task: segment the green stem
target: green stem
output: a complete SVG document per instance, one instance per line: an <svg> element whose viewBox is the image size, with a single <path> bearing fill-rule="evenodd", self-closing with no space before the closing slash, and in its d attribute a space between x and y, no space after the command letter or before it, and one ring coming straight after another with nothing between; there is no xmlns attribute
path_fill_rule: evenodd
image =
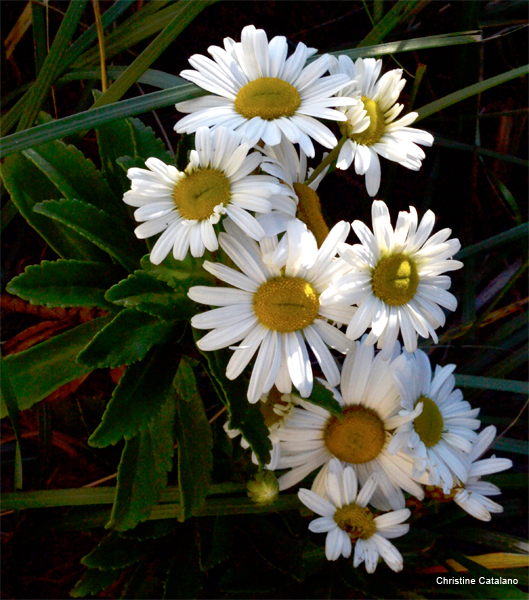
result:
<svg viewBox="0 0 529 600"><path fill-rule="evenodd" d="M310 177L305 181L305 185L308 185L313 182L322 171L329 165L337 159L340 151L343 145L348 138L344 135L339 141L337 145L327 156L315 169Z"/></svg>

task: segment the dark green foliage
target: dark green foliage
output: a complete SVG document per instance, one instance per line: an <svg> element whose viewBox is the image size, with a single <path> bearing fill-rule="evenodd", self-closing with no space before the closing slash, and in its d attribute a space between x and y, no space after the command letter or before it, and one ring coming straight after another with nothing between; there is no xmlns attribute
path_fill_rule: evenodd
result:
<svg viewBox="0 0 529 600"><path fill-rule="evenodd" d="M121 571L111 570L87 569L80 580L75 585L69 594L74 598L82 598L91 595L95 595L109 588L121 575Z"/></svg>
<svg viewBox="0 0 529 600"><path fill-rule="evenodd" d="M109 570L123 569L137 562L145 556L149 547L147 543L132 539L126 539L113 532L111 532L101 540L101 542L87 555L81 559L82 564L92 569Z"/></svg>
<svg viewBox="0 0 529 600"><path fill-rule="evenodd" d="M342 414L342 408L338 402L334 397L332 392L328 389L319 381L315 379L312 392L313 393L305 400L323 408L333 415L339 418Z"/></svg>

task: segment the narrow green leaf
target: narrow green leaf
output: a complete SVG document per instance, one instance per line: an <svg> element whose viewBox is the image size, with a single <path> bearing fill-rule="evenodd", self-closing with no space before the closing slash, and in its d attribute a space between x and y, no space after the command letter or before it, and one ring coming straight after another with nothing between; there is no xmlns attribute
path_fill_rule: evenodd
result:
<svg viewBox="0 0 529 600"><path fill-rule="evenodd" d="M97 307L116 309L113 304L105 299L105 293L107 289L121 279L125 274L124 270L118 265L103 263L59 260L55 262L44 261L39 265L27 266L23 274L14 278L7 286L7 291L31 302L36 305L45 305L49 307Z"/></svg>
<svg viewBox="0 0 529 600"><path fill-rule="evenodd" d="M115 316L113 320L101 330L79 354L77 360L80 364L92 368L116 367L133 363L143 359L152 346L166 342L171 336L173 330L171 325L165 321L134 309L125 309Z"/></svg>
<svg viewBox="0 0 529 600"><path fill-rule="evenodd" d="M81 563L91 569L110 570L122 569L131 565L137 562L146 556L148 548L146 544L130 538L124 539L114 532L111 532L101 540L99 544L87 555L81 558Z"/></svg>
<svg viewBox="0 0 529 600"><path fill-rule="evenodd" d="M121 98L125 93L160 55L201 11L211 4L211 0L178 0L177 9L171 21L163 30L135 60L125 71L94 104L94 108L115 102Z"/></svg>
<svg viewBox="0 0 529 600"><path fill-rule="evenodd" d="M70 592L70 596L74 598L84 598L90 595L95 595L107 589L121 576L122 572L113 570L88 569Z"/></svg>
<svg viewBox="0 0 529 600"><path fill-rule="evenodd" d="M451 531L449 535L454 538L464 540L468 542L474 542L486 547L490 548L497 552L503 552L519 554L526 554L529 549L529 544L523 539L501 532L496 532L489 529L485 530L474 528L458 528Z"/></svg>
<svg viewBox="0 0 529 600"><path fill-rule="evenodd" d="M447 108L461 101L473 96L481 93L495 86L506 82L518 77L526 76L529 72L529 65L525 65L464 88L420 108L416 110L419 115L415 123L431 115Z"/></svg>
<svg viewBox="0 0 529 600"><path fill-rule="evenodd" d="M489 157L509 163L527 167L529 165L529 161L524 159L486 149L479 146L457 142L443 137L435 133L434 144L442 147L474 153L480 156L480 157L485 156Z"/></svg>
<svg viewBox="0 0 529 600"><path fill-rule="evenodd" d="M204 257L197 258L192 257L189 253L183 261L177 261L170 255L159 265L151 264L149 255L144 256L141 260L141 266L143 270L163 281L173 288L181 288L183 284L187 289L193 285L198 285L213 284L215 280L213 276L202 267L204 261Z"/></svg>
<svg viewBox="0 0 529 600"><path fill-rule="evenodd" d="M467 388L489 389L524 394L529 394L529 382L521 381L516 381L496 378L467 375L455 374L456 385Z"/></svg>
<svg viewBox="0 0 529 600"><path fill-rule="evenodd" d="M516 454L527 455L529 450L529 442L526 440L522 440L505 438L501 437L502 438L496 438L492 446L493 449L505 452L518 453Z"/></svg>
<svg viewBox="0 0 529 600"><path fill-rule="evenodd" d="M18 214L18 209L12 199L9 199L6 204L2 207L1 212L1 232L3 233L6 228L14 217Z"/></svg>
<svg viewBox="0 0 529 600"><path fill-rule="evenodd" d="M13 389L9 372L10 366L2 356L0 356L0 377L1 381L0 388L0 396L2 408L5 407L13 428L15 434L16 442L14 489L19 491L23 486L23 478L21 452L21 446L22 438L19 423L19 407L15 393Z"/></svg>
<svg viewBox="0 0 529 600"><path fill-rule="evenodd" d="M63 197L69 200L80 200L92 205L116 217L128 219L126 208L121 198L115 196L99 170L95 166L91 160L86 158L79 150L72 145L67 145L59 141L53 141L35 148L23 151L24 155L55 185Z"/></svg>
<svg viewBox="0 0 529 600"><path fill-rule="evenodd" d="M105 212L79 200L51 200L40 203L34 207L34 212L51 218L69 227L112 256L129 271L134 271L138 266L142 253L142 245L132 232Z"/></svg>
<svg viewBox="0 0 529 600"><path fill-rule="evenodd" d="M412 15L419 13L429 2L426 0L399 0L377 24L365 38L358 44L358 48L378 44L395 28L400 24L409 21Z"/></svg>
<svg viewBox="0 0 529 600"><path fill-rule="evenodd" d="M155 69L148 69L138 78L137 83L149 85L164 90L169 89L181 83L181 79L175 75ZM100 70L85 68L83 69L74 69L63 75L58 81L59 85L69 81L86 80L92 80L100 78ZM107 73L109 79L118 79L125 71L127 67L108 66Z"/></svg>
<svg viewBox="0 0 529 600"><path fill-rule="evenodd" d="M324 386L319 380L314 380L313 390L310 396L305 400L328 411L332 415L341 418L343 410L331 391Z"/></svg>
<svg viewBox="0 0 529 600"><path fill-rule="evenodd" d="M172 467L172 459L174 452L174 443L172 433L175 409L174 399L170 398L159 415L151 422L148 429L127 441L124 448L118 472L116 495L110 519L105 527L121 531L134 528L138 523L148 519L161 494L167 483L167 473Z"/></svg>
<svg viewBox="0 0 529 600"><path fill-rule="evenodd" d="M460 260L477 253L491 250L497 247L514 241L520 238L527 237L529 233L529 223L525 223L509 230L501 233L488 239L468 247L462 249L455 257Z"/></svg>
<svg viewBox="0 0 529 600"><path fill-rule="evenodd" d="M187 289L182 285L171 289L167 284L144 271L139 270L107 291L106 300L127 308L134 308L169 321L188 320L197 310L197 305L187 297Z"/></svg>
<svg viewBox="0 0 529 600"><path fill-rule="evenodd" d="M60 72L62 60L70 45L71 40L84 11L87 0L78 0L69 4L66 14L61 24L48 54L33 86L29 92L23 113L19 123L18 130L26 129L32 126L48 94L55 79Z"/></svg>
<svg viewBox="0 0 529 600"><path fill-rule="evenodd" d="M115 444L123 438L127 440L146 429L153 420L160 413L167 400L178 367L180 356L177 349L172 343L153 347L142 361L128 367L115 389L103 415L101 423L89 439L89 445L96 447L104 447L111 444Z"/></svg>
<svg viewBox="0 0 529 600"><path fill-rule="evenodd" d="M45 217L34 212L33 209L36 204L42 201L61 197L60 191L25 157L21 154L16 154L7 158L0 168L3 181L13 201L20 213L32 228L36 230L57 254L63 258L83 260L104 261L106 257L105 253L100 250L82 236L59 223L54 222Z"/></svg>
<svg viewBox="0 0 529 600"><path fill-rule="evenodd" d="M194 373L187 359L182 359L175 380L175 387L179 396L176 409L175 428L176 437L178 442L178 478L181 497L180 503L182 508L181 521L196 514L203 504L209 490L213 465L213 457L212 453L213 441L211 429L206 416L204 406L196 384Z"/></svg>
<svg viewBox="0 0 529 600"><path fill-rule="evenodd" d="M110 317L102 317L83 324L29 349L19 353L10 355L4 359L8 365L14 392L17 398L19 409L23 411L43 399L59 387L89 372L91 368L75 363L75 357L79 352L93 337L100 330L109 322ZM5 406L0 417L6 416Z"/></svg>
<svg viewBox="0 0 529 600"><path fill-rule="evenodd" d="M45 8L43 4L34 1L31 5L32 16L31 25L32 23L33 42L35 58L35 73L38 75L42 68L47 54L46 31L46 21Z"/></svg>
<svg viewBox="0 0 529 600"><path fill-rule="evenodd" d="M27 131L22 131L5 137L0 148L0 158L54 139L63 138L76 132L88 130L99 127L105 123L122 119L174 104L184 100L206 95L206 91L180 78L179 84L171 89L152 93L92 109L37 126Z"/></svg>

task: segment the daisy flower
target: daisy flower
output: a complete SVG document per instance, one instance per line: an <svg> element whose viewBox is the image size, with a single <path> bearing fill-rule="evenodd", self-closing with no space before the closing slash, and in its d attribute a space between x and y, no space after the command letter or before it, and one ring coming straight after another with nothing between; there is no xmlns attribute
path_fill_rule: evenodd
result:
<svg viewBox="0 0 529 600"><path fill-rule="evenodd" d="M414 461L402 451L392 456L387 450L392 438L391 431L405 422L413 419L420 414L420 408L403 417L398 414L400 409L400 397L392 378L391 362L382 360L380 353L375 357L373 347L357 341L344 360L341 377L341 394L334 395L343 408L342 418L337 418L320 406L301 400L286 425L278 429L277 436L280 440L280 450L279 469L292 469L279 478L280 489L284 490L303 480L308 474L323 466L313 483L312 491L323 496L325 492L324 483L331 459L335 458L352 467L363 486L373 473L377 473L377 485L370 502L379 510L402 509L405 505L403 490L419 498L423 497L422 487L410 477ZM393 359L400 355L400 346L396 342Z"/></svg>
<svg viewBox="0 0 529 600"><path fill-rule="evenodd" d="M425 353L419 350L413 354L404 353L393 362L393 380L400 394L402 410L399 414L404 416L410 414L422 404L422 412L413 421L409 421L397 428L388 449L391 454L402 450L415 459L413 477L420 479L427 471L430 485L442 487L445 493L449 493L454 484L454 476L462 483L466 482L470 466L468 456L472 449L472 444L478 437L475 431L481 425L477 417L480 408L472 409L469 403L464 401L462 391L455 388L454 365L436 366L433 376L429 358Z"/></svg>
<svg viewBox="0 0 529 600"><path fill-rule="evenodd" d="M269 43L265 31L251 25L243 28L240 43L236 43L230 38L224 38L224 49L213 45L208 50L213 60L201 55L193 55L188 61L197 70L183 70L181 76L213 94L179 103L175 106L179 111L191 114L181 119L175 127L177 132L194 132L201 124L214 128L222 125L241 132L251 145L255 145L261 138L268 145L278 145L283 135L294 143L299 143L308 156L314 156L314 148L311 138L328 148L333 148L337 143L334 134L317 119L328 119L334 121L346 121L344 113L329 107L351 105L355 100L332 96L349 82L349 77L341 73L323 77L329 66L328 56L324 55L306 67L306 60L317 51L299 43L294 53L287 59L287 39L282 36L275 36Z"/></svg>
<svg viewBox="0 0 529 600"><path fill-rule="evenodd" d="M301 502L321 517L309 523L309 530L316 533L327 533L326 542L326 558L331 561L338 559L342 555L347 559L351 554L354 543L354 568L365 562L367 573L374 573L380 556L393 571L398 572L403 569L403 559L401 554L389 540L407 534L410 525L402 523L411 515L409 508L389 512L375 517L367 506L377 486L377 474L373 473L359 491L357 477L354 470L349 466L344 468L340 460L334 459L329 462L329 467L325 480L326 498L308 489L299 489L298 496Z"/></svg>
<svg viewBox="0 0 529 600"><path fill-rule="evenodd" d="M366 185L369 196L375 196L380 188L381 170L379 156L398 163L411 170L419 170L425 155L423 151L417 144L431 147L434 138L429 132L409 127L418 117L418 113L412 112L395 121L405 106L396 102L406 82L402 77L402 69L391 70L379 78L383 61L371 58L364 59L358 58L355 62L343 55L338 58L330 57L330 73L335 74L347 74L351 81L350 85L342 89L339 94L353 97L361 101L344 111L347 121L340 124L341 131L348 139L341 148L336 166L340 169L348 169L354 161L356 174L366 175Z"/></svg>
<svg viewBox="0 0 529 600"><path fill-rule="evenodd" d="M469 475L465 484L457 482L450 496L462 509L472 516L483 521L491 521L491 513L503 513L503 506L489 499L488 496L500 495L501 491L497 486L489 482L480 481L482 476L500 472L512 468L512 460L493 457L479 460L491 445L496 435L496 428L491 425L482 431L473 445L469 457L471 464Z"/></svg>
<svg viewBox="0 0 529 600"><path fill-rule="evenodd" d="M279 179L283 185L283 195L274 199L280 208L258 218L259 222L263 227L268 235L278 234L286 230L286 223L297 215L289 211L291 206L286 204L288 198L296 204L298 218L304 222L315 235L318 245L322 244L329 230L322 217L320 200L316 190L330 167L325 168L310 184L305 184L313 169L307 169L307 156L301 147L298 153L292 143L284 137L280 144L275 146L266 145L262 151L264 156L261 166L262 171ZM328 155L324 152L323 159Z"/></svg>
<svg viewBox="0 0 529 600"><path fill-rule="evenodd" d="M388 357L400 332L407 352L414 352L417 348L418 335L424 338L431 337L436 344L438 340L435 329L445 324L445 316L440 306L453 311L457 308L457 300L448 290L451 284L450 277L441 273L461 268L464 264L450 258L460 250L460 240L449 238L452 230L444 229L429 238L435 222L435 214L428 210L419 225L416 210L410 206L410 212L400 212L395 230L391 226L388 208L383 201L374 201L372 207L373 233L361 221L355 221L351 225L362 243L352 246L344 244L339 246L340 255L353 269L334 283L334 288L327 293L334 298L337 292L350 303L359 306L347 328L347 336L351 339L358 339L370 326L371 330L366 343L371 344L378 342L378 347L383 349L384 356ZM327 300L324 293L321 299L323 306Z"/></svg>
<svg viewBox="0 0 529 600"><path fill-rule="evenodd" d="M222 307L194 316L191 321L192 327L213 330L196 343L200 349L208 351L217 350L240 342L228 364L226 375L229 379L237 378L259 349L248 388L248 400L254 403L275 384L280 393L290 393L293 383L303 397L310 395L313 383L312 370L306 344L310 346L327 380L335 385L339 382L339 370L328 346L344 353L348 350L350 343L342 332L328 323L327 318L339 323L345 323L350 319L353 309L343 303L330 301L325 308L320 306L319 297L329 286L335 276L341 274L341 261L334 261L337 244L346 238L350 226L344 222L338 223L314 257L312 266L303 265L305 247L315 245L314 237L299 220L288 223L288 251L283 268L269 266L263 259L263 253L273 252L277 239L266 238L266 249L256 244L235 227L228 226L230 233L220 234L219 241L222 248L240 270L205 261L203 267L217 278L234 287L191 287L188 293L190 298L203 304Z"/></svg>
<svg viewBox="0 0 529 600"><path fill-rule="evenodd" d="M134 214L137 221L145 221L134 230L137 237L143 239L163 232L152 249L150 259L153 264L161 263L171 250L176 260L183 260L189 249L194 257L202 257L206 249L213 251L219 249L214 227L224 215L235 222L246 234L254 239L259 239L266 234L250 211L260 213L269 212L275 205L268 200L274 193L280 193L281 187L276 179L268 175L250 175L261 164L262 156L257 151L249 154L250 146L240 143L240 135L224 128L212 132L204 126L196 132L196 149L191 151L189 164L183 173L155 158L150 158L145 162L148 169L130 168L127 175L131 182L131 190L124 194L124 202L137 208Z"/></svg>

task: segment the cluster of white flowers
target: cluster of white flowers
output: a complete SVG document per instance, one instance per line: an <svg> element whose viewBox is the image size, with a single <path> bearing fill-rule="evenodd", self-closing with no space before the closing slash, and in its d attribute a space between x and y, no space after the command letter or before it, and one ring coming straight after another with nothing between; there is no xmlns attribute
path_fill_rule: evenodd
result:
<svg viewBox="0 0 529 600"><path fill-rule="evenodd" d="M442 308L454 311L458 302L448 291L452 281L445 273L463 267L454 257L461 245L446 228L432 235L436 216L429 210L420 221L414 208L400 213L393 229L387 205L377 200L372 203L372 230L358 220L351 227L361 243L347 245L351 225L343 220L328 231L323 220L317 189L331 163L365 176L368 195L375 196L381 184L380 156L418 171L425 154L418 145L431 146L434 138L427 132L409 127L418 116L412 112L396 120L404 106L396 102L405 83L400 68L381 75L382 60L326 56L307 61L316 51L300 43L289 58L286 38L278 36L269 41L265 32L249 25L242 30L241 43L226 37L224 47L210 46L210 58L195 54L181 75L212 94L177 104L186 115L174 126L178 133L195 133L195 147L184 172L151 157L143 169L129 169L132 189L124 195L125 203L138 207L133 216L142 223L135 231L140 239L160 234L149 258L157 265L171 252L176 260L222 250L219 262L204 261L203 267L226 285L191 287L190 299L214 308L191 318L193 328L211 330L197 342L202 351L233 349L225 377L238 378L254 358L247 395L249 402L260 403L274 448L268 468L288 470L279 478L280 489L288 489L322 466L310 490L301 489L298 497L321 517L310 524L311 532L327 532L326 555L330 561L354 553L355 567L364 560L368 571L373 573L380 555L394 571L402 569L402 556L388 540L408 531L404 492L423 499L423 485L439 487L472 515L485 521L502 508L486 497L500 491L478 477L509 468L510 461L492 458L476 462L494 438L494 427L477 434L477 413L454 387L453 366L437 367L433 375L428 357L417 348L418 336L438 342L436 330L446 322ZM341 419L310 401L313 385L312 355L343 411ZM331 151L314 171L307 168L307 158L315 157L314 141ZM337 122L341 141L321 119ZM375 517L367 505L389 513ZM240 433L227 425L225 430L232 437Z"/></svg>

